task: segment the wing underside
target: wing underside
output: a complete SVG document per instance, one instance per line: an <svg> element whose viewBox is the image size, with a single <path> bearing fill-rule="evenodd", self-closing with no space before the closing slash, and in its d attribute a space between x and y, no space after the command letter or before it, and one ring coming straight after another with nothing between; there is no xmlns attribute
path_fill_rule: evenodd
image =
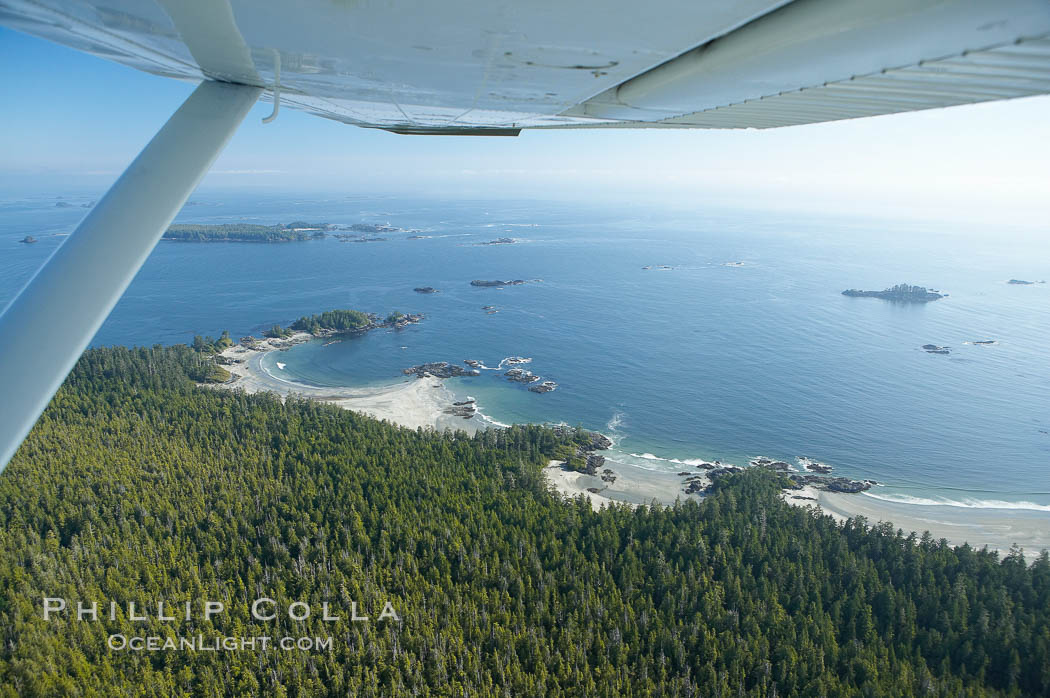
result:
<svg viewBox="0 0 1050 698"><path fill-rule="evenodd" d="M1 24L158 75L192 81L210 79L280 90L281 105L350 124L409 133L506 135L533 128L770 128L1050 93L1050 4L1043 0L741 0L737 2L659 0L646 4L617 0L600 3L541 0L531 3L467 0L301 0L0 0Z"/></svg>

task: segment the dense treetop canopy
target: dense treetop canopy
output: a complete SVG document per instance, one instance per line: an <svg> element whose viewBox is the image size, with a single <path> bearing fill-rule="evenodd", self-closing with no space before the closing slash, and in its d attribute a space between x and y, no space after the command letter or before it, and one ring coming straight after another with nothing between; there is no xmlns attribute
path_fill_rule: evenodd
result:
<svg viewBox="0 0 1050 698"><path fill-rule="evenodd" d="M549 491L540 471L547 458L583 437L531 425L467 435L406 430L324 404L196 387L214 367L207 352L160 346L88 350L0 480L0 696L75 695L210 696L232 695L679 696L954 696L1050 694L1050 561L1045 554L1029 567L1017 552L1005 556L903 535L887 525L845 524L782 503L776 474L754 470L725 478L710 498L671 507L616 508L595 512L582 500L565 502ZM113 633L140 636L253 636L332 637L327 651L112 651L106 640ZM43 597L138 604L152 619L136 622L102 613L98 622L41 617ZM330 603L342 620L253 620L249 603L263 595L279 602ZM225 601L227 613L209 620L158 621L155 602ZM388 600L401 620L377 620ZM372 620L349 622L351 601Z"/></svg>

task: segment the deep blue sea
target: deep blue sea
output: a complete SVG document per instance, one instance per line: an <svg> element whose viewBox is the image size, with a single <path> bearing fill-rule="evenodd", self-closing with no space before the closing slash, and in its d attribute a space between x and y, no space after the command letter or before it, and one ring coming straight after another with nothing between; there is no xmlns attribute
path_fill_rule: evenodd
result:
<svg viewBox="0 0 1050 698"><path fill-rule="evenodd" d="M286 377L320 385L362 385L402 380L401 369L424 361L477 359L492 367L512 355L532 358L528 369L560 385L554 393L537 395L493 372L448 383L458 394L476 396L482 413L495 422L566 422L600 430L616 438L618 458L656 470L678 471L685 460L703 458L742 463L757 454L791 460L802 454L833 465L839 474L884 482L868 495L891 499L1050 510L1050 284L1008 286L1007 279L1050 279L1050 233L956 224L743 211L531 201L454 201L201 193L179 216L178 222L260 222L382 223L421 230L427 239L407 240L409 233L390 233L385 242L347 243L333 239L274 245L161 243L95 339L95 345L173 343L229 329L235 338L330 308L422 312L427 320L416 326L326 345L316 341L280 355ZM89 197L68 195L62 208L52 195L0 202L0 303L6 303L82 218ZM879 289L902 282L925 285L951 295L933 303L911 306L840 295L845 288ZM471 287L471 279L537 279L505 289ZM929 355L919 348L928 343L951 346L951 355ZM514 245L477 245L500 236L519 239ZM415 286L434 286L439 294L417 295ZM17 243L27 233L41 239L35 246ZM994 339L991 347L966 343Z"/></svg>

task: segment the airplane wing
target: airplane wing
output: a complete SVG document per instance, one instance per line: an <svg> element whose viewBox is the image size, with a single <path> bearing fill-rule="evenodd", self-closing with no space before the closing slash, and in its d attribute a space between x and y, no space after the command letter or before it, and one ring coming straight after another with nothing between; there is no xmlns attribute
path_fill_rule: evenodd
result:
<svg viewBox="0 0 1050 698"><path fill-rule="evenodd" d="M677 0L535 1L473 0L0 0L1 24L158 75L196 81L207 79L255 86L279 92L281 105L345 123L406 133L513 134L529 128L768 128L1050 93L1050 4L1044 0Z"/></svg>

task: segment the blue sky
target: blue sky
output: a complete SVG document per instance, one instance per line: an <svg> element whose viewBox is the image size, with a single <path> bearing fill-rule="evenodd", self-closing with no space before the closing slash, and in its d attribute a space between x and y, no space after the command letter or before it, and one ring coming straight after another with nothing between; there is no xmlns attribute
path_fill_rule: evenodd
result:
<svg viewBox="0 0 1050 698"><path fill-rule="evenodd" d="M641 200L906 214L926 217L995 220L1038 225L1050 219L1050 96L767 131L603 131L527 132L518 138L409 137L348 126L285 109L274 124L261 124L271 105L257 104L202 186L209 188L248 188L414 195L497 197L516 196L594 199L633 197ZM102 192L188 95L195 85L152 76L0 27L0 74L7 97L0 118L0 188L10 194L61 187Z"/></svg>

